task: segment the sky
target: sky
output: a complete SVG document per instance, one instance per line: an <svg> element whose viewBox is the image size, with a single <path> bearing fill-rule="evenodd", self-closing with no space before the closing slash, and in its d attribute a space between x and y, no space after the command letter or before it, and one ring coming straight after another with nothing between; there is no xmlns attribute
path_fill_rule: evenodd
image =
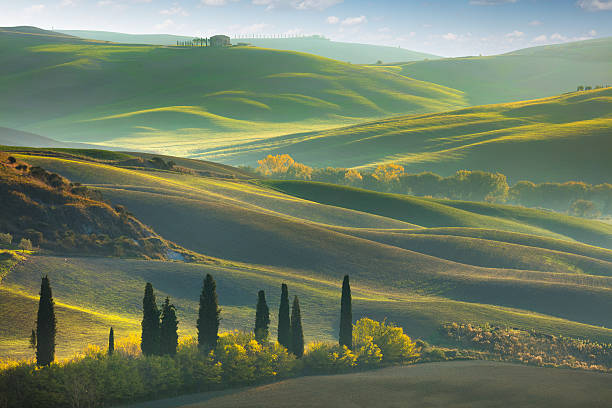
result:
<svg viewBox="0 0 612 408"><path fill-rule="evenodd" d="M532 46L612 36L612 0L328 0L0 0L0 26L32 25L42 28L96 30L143 34L156 33L202 36L225 34L233 36L258 35L322 35L333 40L377 44L404 48L444 56L491 55Z"/></svg>

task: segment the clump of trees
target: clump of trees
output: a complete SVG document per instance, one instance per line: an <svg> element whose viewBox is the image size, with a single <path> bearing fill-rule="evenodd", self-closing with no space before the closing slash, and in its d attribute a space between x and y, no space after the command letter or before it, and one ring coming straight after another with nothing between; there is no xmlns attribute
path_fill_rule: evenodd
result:
<svg viewBox="0 0 612 408"><path fill-rule="evenodd" d="M259 291L254 332L233 331L218 334L220 314L214 279L208 274L203 283L198 320L198 335L179 340L177 334L178 324L175 309L167 296L160 310L156 302L152 283L146 283L143 301L142 337L116 343L114 330L110 328L107 349L91 345L85 354L64 362L54 363L55 333L56 323L49 280L46 276L42 282L37 328L33 333L39 369L25 361L0 366L0 393L4 407L41 406L63 407L112 405L137 400L154 399L181 393L198 392L240 385L253 384L300 375L341 372L364 368L379 367L389 364L415 361L418 355L417 345L399 328L386 323L363 318L352 325L350 289L347 276L344 281L341 302L341 330L345 344L351 338L351 346L317 342L305 348L299 299L295 295L289 318L289 295L287 285L281 285L281 300L279 308L279 338L290 347L279 342L270 342L266 334L269 327L269 312L263 291Z"/></svg>
<svg viewBox="0 0 612 408"><path fill-rule="evenodd" d="M505 174L480 171L460 170L447 178L431 172L425 172L416 174L406 173L403 166L391 163L378 165L372 172L341 168L312 168L294 161L288 154L274 156L270 155L259 161L255 171L263 176L278 179L310 180L369 189L376 191L409 194L417 196L500 203L507 203L538 208L545 208L584 217L595 217L601 214L612 215L612 184L591 185L581 182L571 181L563 183L535 183L528 181L520 181L510 187ZM582 200L593 203L584 203Z"/></svg>

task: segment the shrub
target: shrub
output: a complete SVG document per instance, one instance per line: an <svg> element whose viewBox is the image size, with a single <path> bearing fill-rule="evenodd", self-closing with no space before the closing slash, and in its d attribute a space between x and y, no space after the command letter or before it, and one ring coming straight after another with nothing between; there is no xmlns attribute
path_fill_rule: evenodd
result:
<svg viewBox="0 0 612 408"><path fill-rule="evenodd" d="M403 331L402 327L396 327L392 324L387 324L386 321L378 322L364 317L355 323L353 332L354 340L354 346L356 350L362 349L366 350L371 348L370 343L377 345L382 354L382 362L396 362L405 361L416 357L416 345Z"/></svg>
<svg viewBox="0 0 612 408"><path fill-rule="evenodd" d="M7 233L0 233L0 245L5 246L7 247L11 245L13 238L13 237L11 234Z"/></svg>
<svg viewBox="0 0 612 408"><path fill-rule="evenodd" d="M18 248L23 251L28 250L32 250L33 246L31 241L30 240L26 238L22 238L18 245Z"/></svg>

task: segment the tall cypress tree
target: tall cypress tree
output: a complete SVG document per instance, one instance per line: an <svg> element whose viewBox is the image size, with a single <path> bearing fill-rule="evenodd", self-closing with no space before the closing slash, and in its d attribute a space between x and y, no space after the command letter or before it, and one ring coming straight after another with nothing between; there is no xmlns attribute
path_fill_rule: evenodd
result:
<svg viewBox="0 0 612 408"><path fill-rule="evenodd" d="M54 308L54 302L48 276L42 278L36 326L36 357L38 366L48 366L54 361L55 351L56 324L57 324Z"/></svg>
<svg viewBox="0 0 612 408"><path fill-rule="evenodd" d="M350 349L352 349L352 300L349 280L349 276L345 274L342 287L341 308L339 342L340 347L345 346Z"/></svg>
<svg viewBox="0 0 612 408"><path fill-rule="evenodd" d="M301 318L301 314L298 297L295 296L292 308L291 321L291 351L296 357L301 358L304 353L304 342L302 325Z"/></svg>
<svg viewBox="0 0 612 408"><path fill-rule="evenodd" d="M160 329L160 312L156 303L156 300L152 285L151 283L147 282L145 288L145 292L143 300L143 314L142 327L141 348L143 355L153 355L159 353Z"/></svg>
<svg viewBox="0 0 612 408"><path fill-rule="evenodd" d="M289 350L291 346L291 332L290 309L289 303L288 290L287 285L283 283L281 289L281 296L279 308L278 321L278 342L283 346Z"/></svg>
<svg viewBox="0 0 612 408"><path fill-rule="evenodd" d="M108 349L108 355L111 356L113 355L114 351L114 331L112 327L111 327L109 332Z"/></svg>
<svg viewBox="0 0 612 408"><path fill-rule="evenodd" d="M197 321L198 343L200 349L207 352L215 348L217 343L221 309L218 306L218 300L216 290L216 283L211 275L207 274L204 280L203 288L200 297L200 301L199 312Z"/></svg>
<svg viewBox="0 0 612 408"><path fill-rule="evenodd" d="M254 331L255 335L255 339L260 343L267 342L269 335L269 323L270 325L269 309L266 302L265 296L265 292L261 289L258 293L258 300L256 310L255 327Z"/></svg>
<svg viewBox="0 0 612 408"><path fill-rule="evenodd" d="M174 305L169 302L169 297L166 297L162 310L161 326L160 333L160 355L169 355L173 356L177 353L178 339L178 321L176 315L176 310Z"/></svg>

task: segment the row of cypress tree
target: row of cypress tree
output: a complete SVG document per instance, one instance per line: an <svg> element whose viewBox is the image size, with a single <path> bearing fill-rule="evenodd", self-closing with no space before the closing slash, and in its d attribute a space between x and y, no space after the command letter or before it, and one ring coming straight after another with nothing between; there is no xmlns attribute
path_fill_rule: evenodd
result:
<svg viewBox="0 0 612 408"><path fill-rule="evenodd" d="M143 311L141 349L144 355L176 355L178 343L178 321L175 307L167 296L160 311L157 305L152 283L146 283L143 301ZM57 322L54 309L54 303L49 278L46 276L42 278L36 325L36 330L32 330L30 341L32 347L36 349L37 366L47 366L54 362L56 329ZM215 348L217 343L221 309L219 308L215 281L211 275L207 274L201 292L197 323L198 343L201 350L207 352ZM295 295L290 316L289 309L289 298L287 285L283 283L281 287L281 296L278 315L278 342L299 358L304 355L304 342L299 299ZM343 279L341 306L341 311L339 341L341 346L352 348L352 301L348 274ZM254 329L256 339L260 342L268 341L270 318L264 290L259 290ZM111 326L109 334L108 354L112 354L114 350L114 331Z"/></svg>

